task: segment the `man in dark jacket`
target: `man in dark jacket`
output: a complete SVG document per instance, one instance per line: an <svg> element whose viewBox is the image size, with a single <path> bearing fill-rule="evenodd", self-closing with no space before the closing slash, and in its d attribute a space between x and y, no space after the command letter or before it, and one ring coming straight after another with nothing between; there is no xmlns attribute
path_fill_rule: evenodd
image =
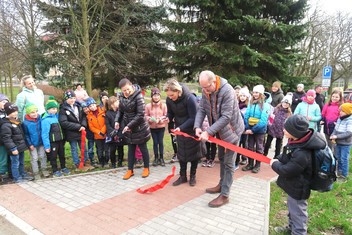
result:
<svg viewBox="0 0 352 235"><path fill-rule="evenodd" d="M321 112L325 103L325 96L322 94L323 88L321 85L317 85L315 88L316 95L315 100L316 102L319 106L320 108L320 110ZM321 128L320 122L319 120L317 127L317 131L320 132Z"/></svg>
<svg viewBox="0 0 352 235"><path fill-rule="evenodd" d="M297 86L297 90L293 93L291 109L293 114L295 110L295 109L300 102L302 102L302 97L306 96L305 95L304 86L303 84L298 84Z"/></svg>
<svg viewBox="0 0 352 235"><path fill-rule="evenodd" d="M324 137L319 133L309 128L309 122L306 117L298 114L296 114L287 119L284 125L284 133L288 140L288 144L285 146L282 154L278 156L278 159L272 159L270 163L271 167L279 176L277 182L278 186L284 190L288 195L287 203L288 209L288 215L289 225L285 227L275 227L276 232L290 231L294 234L307 234L307 223L308 219L307 208L307 200L310 195L310 182L312 178L312 150L322 149L325 148L326 144Z"/></svg>
<svg viewBox="0 0 352 235"><path fill-rule="evenodd" d="M238 145L239 139L244 130L244 123L239 108L237 99L234 90L227 80L216 75L210 71L202 71L199 76L199 83L202 88L202 98L200 102L194 125L196 135L202 140L208 140L209 136L214 136L229 143ZM220 162L220 180L218 185L212 188L205 189L207 193L220 193L219 196L207 204L211 207L219 207L229 202L229 195L231 186L233 182L234 162L235 152L229 150L219 145L218 151L218 155ZM206 131L202 132L201 127L205 117L206 115L209 122L209 126Z"/></svg>

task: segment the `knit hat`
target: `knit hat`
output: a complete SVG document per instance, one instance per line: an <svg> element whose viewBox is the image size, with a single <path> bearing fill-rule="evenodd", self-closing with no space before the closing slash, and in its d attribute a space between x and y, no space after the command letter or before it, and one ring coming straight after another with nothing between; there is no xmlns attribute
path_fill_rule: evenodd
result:
<svg viewBox="0 0 352 235"><path fill-rule="evenodd" d="M71 98L76 97L75 92L72 90L66 90L64 93L64 100L66 100Z"/></svg>
<svg viewBox="0 0 352 235"><path fill-rule="evenodd" d="M88 107L87 103L85 102L81 102L80 104L82 108L84 108Z"/></svg>
<svg viewBox="0 0 352 235"><path fill-rule="evenodd" d="M26 114L29 114L34 111L38 111L38 109L36 105L32 103L27 103L25 107L25 110Z"/></svg>
<svg viewBox="0 0 352 235"><path fill-rule="evenodd" d="M103 96L107 96L108 98L108 93L104 91L103 91L99 93L100 100L101 100Z"/></svg>
<svg viewBox="0 0 352 235"><path fill-rule="evenodd" d="M47 102L46 103L45 109L48 110L52 108L58 108L59 106L58 102L56 101L54 96L50 96Z"/></svg>
<svg viewBox="0 0 352 235"><path fill-rule="evenodd" d="M280 89L281 87L281 82L279 81L275 81L272 85L272 87L276 87Z"/></svg>
<svg viewBox="0 0 352 235"><path fill-rule="evenodd" d="M345 103L340 106L341 111L342 111L348 115L352 114L352 103Z"/></svg>
<svg viewBox="0 0 352 235"><path fill-rule="evenodd" d="M156 87L154 88L152 88L151 91L151 96L152 98L155 94L159 94L160 96L160 90Z"/></svg>
<svg viewBox="0 0 352 235"><path fill-rule="evenodd" d="M4 100L7 100L9 103L9 100L7 96L3 94L0 94L0 102Z"/></svg>
<svg viewBox="0 0 352 235"><path fill-rule="evenodd" d="M281 102L284 103L284 102L290 104L288 105L292 105L292 95L290 94L286 94L286 97L285 95Z"/></svg>
<svg viewBox="0 0 352 235"><path fill-rule="evenodd" d="M306 96L313 96L315 99L316 95L316 92L313 90L309 90L306 92Z"/></svg>
<svg viewBox="0 0 352 235"><path fill-rule="evenodd" d="M250 98L250 94L248 89L246 88L241 88L239 92L239 95L243 95L247 97L249 99Z"/></svg>
<svg viewBox="0 0 352 235"><path fill-rule="evenodd" d="M300 88L304 89L304 84L299 84L298 83L297 88L302 87Z"/></svg>
<svg viewBox="0 0 352 235"><path fill-rule="evenodd" d="M4 106L4 108L6 115L10 115L12 113L16 111L18 111L18 107L14 104L10 102L7 102Z"/></svg>
<svg viewBox="0 0 352 235"><path fill-rule="evenodd" d="M237 85L233 88L236 90L237 89L241 89L241 86Z"/></svg>
<svg viewBox="0 0 352 235"><path fill-rule="evenodd" d="M85 102L88 108L91 104L96 104L96 102L93 98L89 97L90 98L87 98Z"/></svg>
<svg viewBox="0 0 352 235"><path fill-rule="evenodd" d="M261 94L264 94L265 89L263 85L257 85L253 87L253 92L257 92Z"/></svg>
<svg viewBox="0 0 352 235"><path fill-rule="evenodd" d="M308 119L304 116L299 114L295 114L286 119L286 121L284 124L284 129L290 134L295 137L299 139L305 136L309 131L309 123Z"/></svg>

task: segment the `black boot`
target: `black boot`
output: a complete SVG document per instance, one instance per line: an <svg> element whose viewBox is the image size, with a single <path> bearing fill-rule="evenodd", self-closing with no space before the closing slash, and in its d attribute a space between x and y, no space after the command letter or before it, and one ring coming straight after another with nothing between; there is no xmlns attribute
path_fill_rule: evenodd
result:
<svg viewBox="0 0 352 235"><path fill-rule="evenodd" d="M173 181L173 186L177 186L183 183L186 183L187 182L187 178L186 175L180 175L180 176L174 183Z"/></svg>
<svg viewBox="0 0 352 235"><path fill-rule="evenodd" d="M248 171L253 169L254 161L253 159L249 158L248 161L249 162L246 166L242 168L242 171Z"/></svg>
<svg viewBox="0 0 352 235"><path fill-rule="evenodd" d="M160 160L159 158L160 162L160 165L164 167L165 167L165 162L163 156L164 155L160 155Z"/></svg>
<svg viewBox="0 0 352 235"><path fill-rule="evenodd" d="M191 186L195 186L196 184L196 176L194 175L190 175L190 179L189 184Z"/></svg>
<svg viewBox="0 0 352 235"><path fill-rule="evenodd" d="M256 163L253 169L252 170L253 173L258 173L260 171L260 167L261 163L260 161L256 161Z"/></svg>
<svg viewBox="0 0 352 235"><path fill-rule="evenodd" d="M154 158L154 160L152 164L153 166L157 166L158 164L158 155L156 154Z"/></svg>
<svg viewBox="0 0 352 235"><path fill-rule="evenodd" d="M123 162L122 159L119 159L118 162L118 167L122 167L123 166L122 163Z"/></svg>

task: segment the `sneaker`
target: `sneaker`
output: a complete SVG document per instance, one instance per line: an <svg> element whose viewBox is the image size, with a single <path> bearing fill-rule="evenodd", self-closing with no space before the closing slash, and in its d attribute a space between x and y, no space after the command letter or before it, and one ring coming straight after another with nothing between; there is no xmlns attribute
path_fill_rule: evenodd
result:
<svg viewBox="0 0 352 235"><path fill-rule="evenodd" d="M208 160L204 160L202 163L202 167L207 167L208 165Z"/></svg>
<svg viewBox="0 0 352 235"><path fill-rule="evenodd" d="M39 172L37 173L35 173L34 176L34 180L41 180L41 177Z"/></svg>
<svg viewBox="0 0 352 235"><path fill-rule="evenodd" d="M170 163L178 162L177 154L174 154L174 155L171 160Z"/></svg>
<svg viewBox="0 0 352 235"><path fill-rule="evenodd" d="M42 173L44 177L49 177L50 175L48 171L46 170L42 170Z"/></svg>
<svg viewBox="0 0 352 235"><path fill-rule="evenodd" d="M63 176L61 172L59 171L57 171L53 173L53 177L59 177ZM66 169L66 168L65 167L65 169Z"/></svg>
<svg viewBox="0 0 352 235"><path fill-rule="evenodd" d="M25 173L22 175L22 179L26 181L33 181L34 179L35 178L26 173Z"/></svg>
<svg viewBox="0 0 352 235"><path fill-rule="evenodd" d="M213 160L209 160L207 164L208 165L206 166L211 168L215 166L215 161Z"/></svg>
<svg viewBox="0 0 352 235"><path fill-rule="evenodd" d="M238 170L239 169L239 165L234 165L234 171Z"/></svg>
<svg viewBox="0 0 352 235"><path fill-rule="evenodd" d="M346 183L347 182L347 178L341 175L337 178L337 182L340 183Z"/></svg>
<svg viewBox="0 0 352 235"><path fill-rule="evenodd" d="M142 159L138 159L137 161L136 159L135 167L137 168L141 168L143 166L143 162Z"/></svg>
<svg viewBox="0 0 352 235"><path fill-rule="evenodd" d="M276 233L291 233L291 230L289 226L284 226L286 227L275 227L274 230Z"/></svg>
<svg viewBox="0 0 352 235"><path fill-rule="evenodd" d="M66 168L64 168L61 170L62 174L66 175L70 175L70 171Z"/></svg>
<svg viewBox="0 0 352 235"><path fill-rule="evenodd" d="M248 163L247 160L248 159L243 159L245 160L241 160L239 164L242 165L246 165Z"/></svg>

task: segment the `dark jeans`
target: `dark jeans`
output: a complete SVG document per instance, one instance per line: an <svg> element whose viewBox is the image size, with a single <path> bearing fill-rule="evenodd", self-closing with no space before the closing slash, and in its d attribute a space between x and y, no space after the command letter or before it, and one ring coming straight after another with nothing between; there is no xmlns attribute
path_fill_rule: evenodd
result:
<svg viewBox="0 0 352 235"><path fill-rule="evenodd" d="M218 146L214 143L207 142L205 143L206 145L206 159L209 160L214 160L216 155L217 147Z"/></svg>
<svg viewBox="0 0 352 235"><path fill-rule="evenodd" d="M154 155L156 156L160 154L161 157L164 153L164 145L163 141L165 130L165 128L157 128L155 129L150 129L153 141L153 147Z"/></svg>
<svg viewBox="0 0 352 235"><path fill-rule="evenodd" d="M128 170L133 170L133 168L135 161L136 144L129 144L128 147ZM141 144L138 144L138 148L139 147L142 154L144 164L144 168L149 168L149 153L147 148L147 144L145 143Z"/></svg>
<svg viewBox="0 0 352 235"><path fill-rule="evenodd" d="M179 161L180 167L180 175L182 176L186 176L187 172L187 162L181 161ZM198 160L193 160L195 161L191 161L191 165L190 174L192 176L196 175L196 172L198 164Z"/></svg>
<svg viewBox="0 0 352 235"><path fill-rule="evenodd" d="M267 156L273 139L274 139L274 137L268 134L267 137L264 150L264 155ZM276 138L275 153L275 157L279 155L281 151L282 143L283 139L281 138Z"/></svg>
<svg viewBox="0 0 352 235"><path fill-rule="evenodd" d="M59 158L61 169L62 169L66 168L65 163L65 156L64 145L64 141L59 141L55 142L51 142L50 145L51 149L50 153L46 153L47 157L49 160L52 167L52 169L53 173L57 171L58 171L57 160L57 156L59 156Z"/></svg>
<svg viewBox="0 0 352 235"><path fill-rule="evenodd" d="M108 158L108 152L107 154L108 149L105 143L105 139L98 139L96 140L95 141L97 154L98 156L99 163L103 165L107 163L108 161L107 156Z"/></svg>
<svg viewBox="0 0 352 235"><path fill-rule="evenodd" d="M110 159L112 164L116 164L116 149L118 152L118 161L121 162L123 161L124 153L123 145L118 145L118 143L114 142L108 144L109 148Z"/></svg>

